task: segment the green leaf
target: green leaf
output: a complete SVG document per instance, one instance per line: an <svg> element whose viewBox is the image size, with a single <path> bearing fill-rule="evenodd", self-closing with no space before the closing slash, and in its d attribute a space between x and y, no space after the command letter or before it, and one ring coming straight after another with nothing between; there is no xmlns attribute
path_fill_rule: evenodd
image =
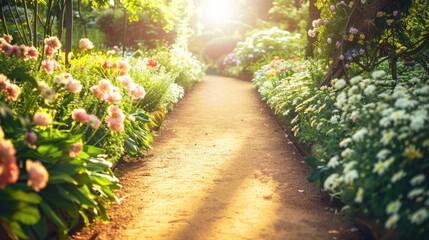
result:
<svg viewBox="0 0 429 240"><path fill-rule="evenodd" d="M27 73L22 69L18 67L17 67L10 73L8 77L19 81L22 82L30 82L33 88L37 87L37 83L36 79Z"/></svg>
<svg viewBox="0 0 429 240"><path fill-rule="evenodd" d="M106 152L102 149L91 145L85 145L84 147L84 151L90 155L91 156L95 156L100 154L104 154Z"/></svg>
<svg viewBox="0 0 429 240"><path fill-rule="evenodd" d="M83 205L85 205L90 207L94 207L98 204L93 200L88 196L92 196L92 194L81 189L82 188L77 188L74 186L65 185L64 188L66 190L76 198L78 202L78 204L84 207Z"/></svg>
<svg viewBox="0 0 429 240"><path fill-rule="evenodd" d="M26 192L20 189L10 189L9 192L11 196L11 200L12 199L16 201L20 201L28 203L36 204L40 203L42 199L41 198L39 195L33 192Z"/></svg>
<svg viewBox="0 0 429 240"><path fill-rule="evenodd" d="M66 183L70 183L76 185L78 184L76 180L74 178L67 174L62 172L51 172L49 178L49 183L52 184Z"/></svg>
<svg viewBox="0 0 429 240"><path fill-rule="evenodd" d="M42 201L39 205L43 212L59 229L63 232L68 232L68 229L65 222L61 219L62 218L55 213L55 212L46 202Z"/></svg>
<svg viewBox="0 0 429 240"><path fill-rule="evenodd" d="M313 170L309 177L306 179L310 182L314 182L320 179L320 175L321 175L319 171L317 170Z"/></svg>
<svg viewBox="0 0 429 240"><path fill-rule="evenodd" d="M322 162L317 159L317 158L310 156L308 157L305 158L305 159L307 163L311 166L311 168L315 169L319 166L322 165Z"/></svg>
<svg viewBox="0 0 429 240"><path fill-rule="evenodd" d="M38 222L40 218L40 214L37 208L37 207L24 203L20 202L17 206L17 211L13 212L12 219L18 222L20 222L26 225L30 225L35 224Z"/></svg>
<svg viewBox="0 0 429 240"><path fill-rule="evenodd" d="M18 222L11 221L10 223L9 221L9 226L13 233L17 235L20 239L28 239L28 235L26 234L21 226Z"/></svg>
<svg viewBox="0 0 429 240"><path fill-rule="evenodd" d="M126 138L124 142L124 146L128 153L132 156L136 156L138 153L138 148L136 142L131 138Z"/></svg>

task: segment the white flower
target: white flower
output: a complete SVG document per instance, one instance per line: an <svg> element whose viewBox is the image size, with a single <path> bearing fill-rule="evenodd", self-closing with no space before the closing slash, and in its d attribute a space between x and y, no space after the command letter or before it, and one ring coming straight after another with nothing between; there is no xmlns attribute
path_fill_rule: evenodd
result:
<svg viewBox="0 0 429 240"><path fill-rule="evenodd" d="M411 119L411 121L410 126L412 130L418 131L424 128L425 121L426 121L428 117L426 116L428 115L427 111L423 109L418 109L420 110L415 111Z"/></svg>
<svg viewBox="0 0 429 240"><path fill-rule="evenodd" d="M355 141L359 141L363 140L364 136L368 133L368 130L366 128L362 128L360 129L353 134L352 139Z"/></svg>
<svg viewBox="0 0 429 240"><path fill-rule="evenodd" d="M340 147L344 148L348 146L352 141L352 139L350 138L346 138L342 140L339 144Z"/></svg>
<svg viewBox="0 0 429 240"><path fill-rule="evenodd" d="M340 165L339 160L338 162L339 158L338 156L335 156L331 158L327 164L327 167L330 168L334 168L339 165Z"/></svg>
<svg viewBox="0 0 429 240"><path fill-rule="evenodd" d="M384 77L386 74L386 72L382 70L378 70L376 71L375 71L371 74L372 78L377 79Z"/></svg>
<svg viewBox="0 0 429 240"><path fill-rule="evenodd" d="M339 186L342 181L338 174L334 173L335 174L332 174L325 180L324 185L324 189L327 190L333 191L334 190Z"/></svg>
<svg viewBox="0 0 429 240"><path fill-rule="evenodd" d="M336 101L336 105L341 108L347 101L347 97L345 93L343 92L342 92L337 96Z"/></svg>
<svg viewBox="0 0 429 240"><path fill-rule="evenodd" d="M343 172L347 172L351 171L356 164L358 162L354 161L352 161L348 163L344 166Z"/></svg>
<svg viewBox="0 0 429 240"><path fill-rule="evenodd" d="M354 95L353 95L350 97L348 101L349 103L354 105L355 104L359 103L362 98L362 95L360 94L356 94Z"/></svg>
<svg viewBox="0 0 429 240"><path fill-rule="evenodd" d="M370 96L373 95L373 94L376 89L377 88L373 85L369 85L365 88L364 93L366 96Z"/></svg>
<svg viewBox="0 0 429 240"><path fill-rule="evenodd" d="M391 151L387 149L383 149L379 151L376 156L377 158L377 159L381 161L386 159L387 157L391 152Z"/></svg>
<svg viewBox="0 0 429 240"><path fill-rule="evenodd" d="M357 203L361 203L363 199L364 189L361 187L359 187L358 192L357 190L356 196L354 201Z"/></svg>
<svg viewBox="0 0 429 240"><path fill-rule="evenodd" d="M350 79L350 83L353 85L355 85L362 81L363 79L364 78L360 76L356 76Z"/></svg>
<svg viewBox="0 0 429 240"><path fill-rule="evenodd" d="M398 84L395 88L393 93L392 96L394 99L403 98L407 98L410 96L407 93L407 89L403 86Z"/></svg>
<svg viewBox="0 0 429 240"><path fill-rule="evenodd" d="M349 33L353 34L357 34L359 32L357 28L352 27L349 29Z"/></svg>
<svg viewBox="0 0 429 240"><path fill-rule="evenodd" d="M396 108L405 109L415 107L413 106L417 105L417 101L408 99L409 98L400 98L396 100L394 105Z"/></svg>
<svg viewBox="0 0 429 240"><path fill-rule="evenodd" d="M327 38L327 43L330 44L332 43L332 39L331 38Z"/></svg>
<svg viewBox="0 0 429 240"><path fill-rule="evenodd" d="M374 165L373 172L379 174L377 175L381 175L385 173L392 163L393 163L394 159L393 157L392 157L385 161L379 161L375 164Z"/></svg>
<svg viewBox="0 0 429 240"><path fill-rule="evenodd" d="M346 81L344 79L340 79L336 81L335 80L334 88L339 89L341 89L345 87L346 85Z"/></svg>
<svg viewBox="0 0 429 240"><path fill-rule="evenodd" d="M411 215L410 219L411 223L417 224L421 224L422 223L429 217L429 213L427 209L426 208L422 208L418 210L413 214Z"/></svg>
<svg viewBox="0 0 429 240"><path fill-rule="evenodd" d="M420 174L415 176L410 180L410 184L413 186L419 185L420 184L424 182L425 180L425 176L426 175Z"/></svg>
<svg viewBox="0 0 429 240"><path fill-rule="evenodd" d="M339 57L340 60L344 60L345 56L344 58L344 55L341 54Z"/></svg>
<svg viewBox="0 0 429 240"><path fill-rule="evenodd" d="M387 205L386 209L386 213L389 214L394 214L398 212L401 207L402 203L398 200L396 200L391 202Z"/></svg>
<svg viewBox="0 0 429 240"><path fill-rule="evenodd" d="M399 219L399 215L395 213L396 214L391 215L385 223L385 225L386 229L390 229L394 226L395 226L397 222Z"/></svg>
<svg viewBox="0 0 429 240"><path fill-rule="evenodd" d="M390 119L395 121L403 119L406 119L407 117L406 112L403 110L396 110L398 111L394 111L390 116Z"/></svg>
<svg viewBox="0 0 429 240"><path fill-rule="evenodd" d="M347 158L351 156L354 152L355 151L349 148L347 148L343 151L342 151L341 155L343 158Z"/></svg>
<svg viewBox="0 0 429 240"><path fill-rule="evenodd" d="M355 181L353 180L358 178L358 171L354 169L344 173L344 182L348 184L353 183L351 182Z"/></svg>
<svg viewBox="0 0 429 240"><path fill-rule="evenodd" d="M409 192L407 196L409 199L413 199L418 196L423 194L425 190L424 188L417 188L413 189Z"/></svg>
<svg viewBox="0 0 429 240"><path fill-rule="evenodd" d="M394 183L400 180L401 179L406 176L406 173L402 170L400 170L400 171L394 174L391 179L391 182Z"/></svg>
<svg viewBox="0 0 429 240"><path fill-rule="evenodd" d="M330 120L331 123L333 124L337 124L339 119L340 119L340 116L338 115L333 115Z"/></svg>
<svg viewBox="0 0 429 240"><path fill-rule="evenodd" d="M388 145L394 137L395 136L395 132L392 130L388 130L390 131L383 131L383 135L381 140L380 142L384 145Z"/></svg>
<svg viewBox="0 0 429 240"><path fill-rule="evenodd" d="M429 86L423 86L423 87L415 89L413 92L414 95L428 95L429 93Z"/></svg>
<svg viewBox="0 0 429 240"><path fill-rule="evenodd" d="M354 123L359 115L359 112L357 111L353 111L350 115L350 118Z"/></svg>

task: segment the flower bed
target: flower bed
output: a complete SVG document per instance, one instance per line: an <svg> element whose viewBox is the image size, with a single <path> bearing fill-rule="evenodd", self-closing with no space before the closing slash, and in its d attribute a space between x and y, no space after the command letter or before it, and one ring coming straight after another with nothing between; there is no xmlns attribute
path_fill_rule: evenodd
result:
<svg viewBox="0 0 429 240"><path fill-rule="evenodd" d="M46 239L52 233L61 238L67 238L68 233L82 222L86 224L94 217L107 221L106 209L109 201L116 201L114 191L121 186L111 170L112 164L118 161L125 154L136 157L143 156L143 151L149 149L153 137L152 132L162 121L162 116L183 96L185 88L189 88L203 76L202 65L185 49L176 46L151 53L155 57L122 59L116 51L96 52L90 40L84 38L80 42L80 50L69 56L71 65L65 68L64 53L60 52L61 44L57 38L53 37L45 39L45 46L41 55L36 48L9 44L12 39L0 38L0 97L1 101L0 110L0 230L0 238L29 238ZM156 59L163 55L168 59ZM167 65L171 61L175 62L171 65Z"/></svg>
<svg viewBox="0 0 429 240"><path fill-rule="evenodd" d="M277 58L256 72L253 80L262 96L278 114L286 119L295 136L307 144L311 145L312 155L306 159L314 170L308 180L318 182L321 190L327 192L334 198L339 198L345 205L340 212L349 217L360 215L372 219L383 229L381 237L392 236L399 239L419 239L428 235L429 229L428 158L429 154L428 133L429 90L428 76L419 66L409 67L398 64L399 80L394 82L385 70L379 70L367 75L352 77L347 85L345 80L340 79L333 82L333 87L316 87L325 71L316 61L298 61L294 59L284 60Z"/></svg>

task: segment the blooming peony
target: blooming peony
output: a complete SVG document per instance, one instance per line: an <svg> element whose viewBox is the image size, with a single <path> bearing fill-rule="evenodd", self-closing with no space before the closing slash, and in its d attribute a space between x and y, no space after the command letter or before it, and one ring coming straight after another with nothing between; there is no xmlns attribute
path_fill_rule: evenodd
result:
<svg viewBox="0 0 429 240"><path fill-rule="evenodd" d="M9 100L16 101L18 98L21 92L20 88L17 85L13 84L9 84L6 88L7 93L7 97L5 97Z"/></svg>
<svg viewBox="0 0 429 240"><path fill-rule="evenodd" d="M81 82L75 79L72 78L67 82L66 87L70 92L75 93L79 93L81 91L82 87L82 86Z"/></svg>
<svg viewBox="0 0 429 240"><path fill-rule="evenodd" d="M61 44L60 40L56 37L52 37L44 39L45 46L54 49L52 50L57 50L61 48L62 45Z"/></svg>
<svg viewBox="0 0 429 240"><path fill-rule="evenodd" d="M101 126L101 121L99 119L96 115L90 114L92 115L88 115L88 118L87 123L90 124L91 128L95 129L99 128L100 124Z"/></svg>
<svg viewBox="0 0 429 240"><path fill-rule="evenodd" d="M27 159L26 164L26 169L28 174L28 178L27 185L32 187L38 193L41 189L45 188L48 182L49 175L47 170L46 169L42 164L40 161L33 161L29 159Z"/></svg>
<svg viewBox="0 0 429 240"><path fill-rule="evenodd" d="M112 105L108 108L108 115L105 119L106 123L107 122L109 129L113 130L117 132L124 130L123 120L125 119L125 116L122 111L118 106Z"/></svg>
<svg viewBox="0 0 429 240"><path fill-rule="evenodd" d="M86 123L88 119L89 116L88 115L85 109L75 109L74 111L73 109L72 115L72 119L77 122L79 122Z"/></svg>
<svg viewBox="0 0 429 240"><path fill-rule="evenodd" d="M19 173L19 169L16 163L16 156L15 158L16 151L13 145L12 141L1 138L0 139L0 189L4 189L8 183L15 183L18 179Z"/></svg>
<svg viewBox="0 0 429 240"><path fill-rule="evenodd" d="M80 143L75 143L71 145L71 149L69 151L69 155L70 157L74 157L78 156L82 148L82 144Z"/></svg>
<svg viewBox="0 0 429 240"><path fill-rule="evenodd" d="M143 87L139 85L135 85L133 89L130 90L130 92L134 98L135 99L140 99L145 98L143 97L147 94L146 93Z"/></svg>
<svg viewBox="0 0 429 240"><path fill-rule="evenodd" d="M129 71L130 67L130 66L126 61L122 60L118 60L115 64L114 66L118 69L120 70L120 75L124 75Z"/></svg>
<svg viewBox="0 0 429 240"><path fill-rule="evenodd" d="M94 48L94 46L92 42L87 38L82 38L84 39L80 39L79 44L80 48L82 48L84 50L89 50L93 48Z"/></svg>
<svg viewBox="0 0 429 240"><path fill-rule="evenodd" d="M34 124L40 126L49 126L52 122L51 116L48 113L44 112L36 112L34 115L33 120Z"/></svg>
<svg viewBox="0 0 429 240"><path fill-rule="evenodd" d="M127 74L128 75L119 76L118 79L121 83L126 89L130 90L131 88L134 84L133 79Z"/></svg>

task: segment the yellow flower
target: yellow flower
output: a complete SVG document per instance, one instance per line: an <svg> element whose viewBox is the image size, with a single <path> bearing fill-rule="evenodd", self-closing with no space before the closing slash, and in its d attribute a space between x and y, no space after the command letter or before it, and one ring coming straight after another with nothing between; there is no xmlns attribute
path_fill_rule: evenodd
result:
<svg viewBox="0 0 429 240"><path fill-rule="evenodd" d="M361 45L365 44L364 43L363 40L358 40L357 43Z"/></svg>
<svg viewBox="0 0 429 240"><path fill-rule="evenodd" d="M360 33L359 38L363 40L364 38L365 40L365 34L361 34Z"/></svg>
<svg viewBox="0 0 429 240"><path fill-rule="evenodd" d="M412 161L423 157L423 155L419 149L417 149L413 144L405 149L405 154L408 158L408 159Z"/></svg>
<svg viewBox="0 0 429 240"><path fill-rule="evenodd" d="M354 39L354 35L353 34L349 34L348 39L348 41L353 41Z"/></svg>

